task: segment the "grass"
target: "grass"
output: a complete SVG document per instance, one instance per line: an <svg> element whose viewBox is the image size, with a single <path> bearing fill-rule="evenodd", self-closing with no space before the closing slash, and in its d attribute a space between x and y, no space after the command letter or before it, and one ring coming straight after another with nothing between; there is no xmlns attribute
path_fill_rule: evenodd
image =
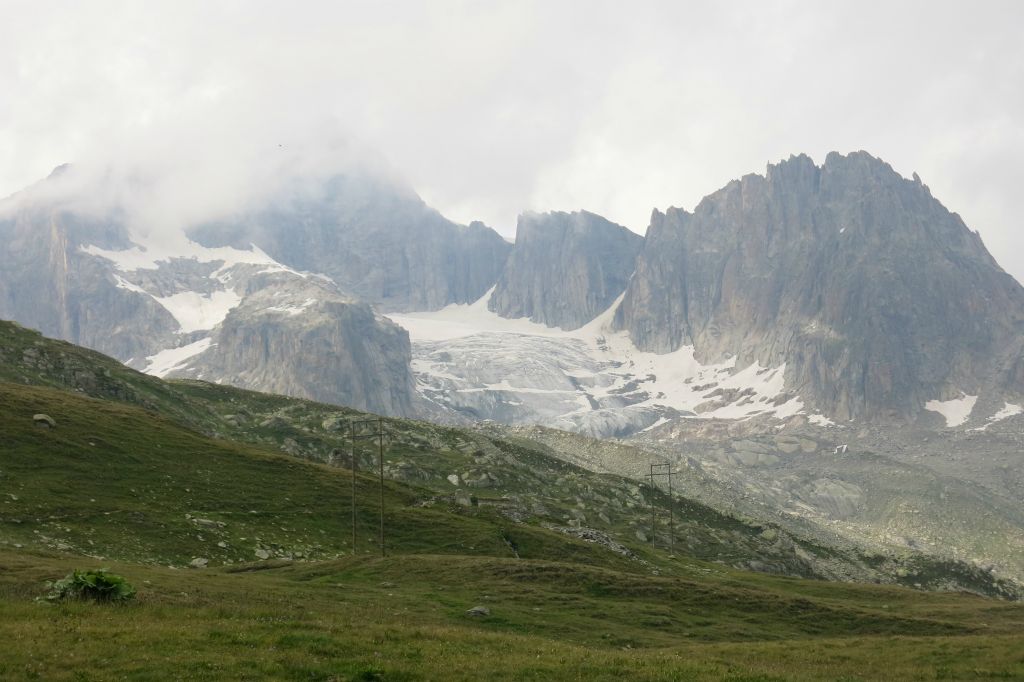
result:
<svg viewBox="0 0 1024 682"><path fill-rule="evenodd" d="M553 461L525 442L477 441L471 432L393 421L404 430L401 457L417 457L435 477L479 460L478 446L493 450L491 468L507 482L504 490L480 489L480 507L456 505L431 478L416 484L388 481L384 487L388 557L378 557L378 482L368 474L356 477L358 545L351 546L351 472L279 452L284 437L315 453L335 442L320 423L343 409L195 383L168 384L94 361L89 351L44 343L20 331L1 365L0 408L0 679L552 680L847 680L1024 679L1024 605L961 593L933 593L890 586L827 582L735 570L703 558L756 556L759 529L684 500L688 555L675 557L633 542L641 562L543 527L585 500L588 514L597 499L616 497L644 506L634 484ZM131 604L42 603L46 583L77 569L101 568L123 575L139 590ZM502 514L502 505L555 477L563 482L530 498L554 508L517 524ZM34 347L42 361L35 379L8 359ZM56 429L39 428L31 417L41 411L57 419ZM93 397L64 389L83 379ZM465 610L487 605L491 615L473 619ZM632 528L625 515L607 528L627 532ZM208 569L185 568L197 556L209 560ZM225 414L243 415L239 427L225 423ZM268 414L294 417L263 424Z"/></svg>
<svg viewBox="0 0 1024 682"><path fill-rule="evenodd" d="M92 450L109 470L127 465L137 470L135 456L153 459L152 471L138 472L139 486L127 486L136 500L119 499L107 522L123 519L122 530L142 524L134 558L172 561L189 547L215 563L252 558L258 543L273 544L264 550L324 558L350 550L337 512L347 493L336 483L315 486L321 495L274 495L275 505L251 504L248 509L221 505L222 489L200 494L212 479L237 497L251 476L232 479L228 470L194 462L194 453L211 452L210 461L218 466L225 451L289 454L292 458L348 466L347 419L364 415L346 408L195 381L164 381L135 372L98 353L47 338L12 323L0 321L0 380L9 382L4 389L18 397L25 384L58 389L103 400L112 410L69 408L76 433L53 435L70 462L59 466L87 475L97 464L82 456ZM665 554L652 548L650 506L665 510L669 502L665 494L623 477L593 473L567 462L554 450L531 439L400 419L386 419L385 476L414 486L419 503L432 498L436 506L449 507L458 501L450 477L462 473L461 491L466 492L467 477L495 477L492 486L471 488L484 515L511 517L535 526L569 526L576 523L602 531L650 563L666 569ZM675 497L675 552L701 560L802 577L892 582L932 589L965 589L995 596L1020 596L1020 588L970 564L916 552L873 554L792 535L774 524L735 518L726 506L719 510L679 496ZM51 520L50 529L33 528L53 546L68 545L95 554L101 538L81 535L65 509ZM373 551L374 511L369 505L360 508L360 551ZM264 514L317 515L321 520L308 519L297 529L281 522L269 526L259 518ZM443 535L420 528L404 540L427 549L444 540ZM192 537L185 512L226 525ZM376 468L375 448L365 440L356 451L362 469ZM144 516L168 517L172 507L183 516L164 523L171 536L166 537ZM466 543L449 533L449 551L475 551L476 540ZM93 513L81 489L77 499L69 500L78 515ZM179 498L171 508L140 508L145 501L165 500L169 494ZM506 551L512 546L501 527L489 529L489 544L496 535ZM62 397L36 401L42 412L62 407ZM661 548L669 544L663 512L655 541ZM304 487L303 476L290 469L281 481ZM107 436L84 433L94 415ZM110 534L109 539L121 542L115 555L127 557L124 535ZM359 498L365 500L372 482L361 478ZM28 444L24 461L35 462L32 448L54 443ZM139 422L139 412L118 412L116 406L141 408L146 416ZM117 426L117 420L135 421L130 434ZM169 457L182 462L178 470L165 470ZM111 501L111 490L87 498ZM0 494L0 512L14 508ZM210 535L229 546L209 546ZM191 474L205 471L209 474L205 483ZM537 538L528 534L523 540L536 544ZM266 531L256 541L254 528ZM338 540L324 545L323 536ZM509 525L494 519L492 526Z"/></svg>
<svg viewBox="0 0 1024 682"><path fill-rule="evenodd" d="M815 582L745 575L741 586L542 561L427 555L383 559L361 557L240 572L181 570L112 562L109 566L141 586L136 603L122 607L80 603L54 605L34 602L43 580L68 571L70 559L23 552L0 554L0 636L6 644L0 674L5 679L109 679L492 680L757 680L1020 679L1024 674L1024 612L1019 606L963 595L936 595L889 587L848 586L837 595ZM488 605L492 615L475 620L464 612L477 604Z"/></svg>
<svg viewBox="0 0 1024 682"><path fill-rule="evenodd" d="M206 558L213 566L256 560L259 550L273 556L322 559L351 554L351 472L301 460L244 443L211 439L134 406L89 398L49 388L0 384L0 449L0 543L161 564L184 565L194 558ZM387 547L409 553L422 551L509 556L512 552L506 540L511 532L521 557L541 556L624 566L626 559L533 525L513 525L490 508L462 508L444 503L432 504L432 492L387 480L384 489ZM357 553L378 553L380 484L373 476L361 474L357 478ZM30 417L43 411L57 418L57 429L39 429Z"/></svg>
<svg viewBox="0 0 1024 682"><path fill-rule="evenodd" d="M962 594L935 594L893 587L832 583L743 572L685 556L673 560L649 551L647 565L531 524L514 524L488 507L466 508L435 501L433 491L389 481L385 488L390 557L376 557L377 482L368 476L357 479L360 548L350 548L350 472L279 454L254 445L210 438L138 407L48 388L0 384L0 587L0 679L293 679L297 680L544 679L1011 679L1024 675L1024 606ZM38 603L46 582L75 568L107 568L126 577L140 590L135 604L123 606ZM41 410L57 418L57 429L40 429L30 417ZM489 617L470 619L464 611L480 603L492 609ZM195 570L182 567L200 555L217 568ZM257 548L273 558L256 561Z"/></svg>

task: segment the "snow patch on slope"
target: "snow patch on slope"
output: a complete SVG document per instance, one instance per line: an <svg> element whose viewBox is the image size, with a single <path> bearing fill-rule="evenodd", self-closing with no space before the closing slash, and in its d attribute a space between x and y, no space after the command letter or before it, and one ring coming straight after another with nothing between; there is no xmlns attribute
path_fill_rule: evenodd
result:
<svg viewBox="0 0 1024 682"><path fill-rule="evenodd" d="M262 266L256 274L276 272L287 272L303 278L324 276L298 272L279 263L255 245L246 250L229 247L208 248L182 237L161 243L133 236L134 245L128 249L110 250L91 245L80 246L82 252L111 262L116 271L112 273L117 287L150 296L170 313L180 325L179 333L185 334L196 331L211 329L224 320L228 313L240 304L242 297L235 289L244 285L237 282L237 266ZM142 271L173 267L174 263L182 260L221 265L207 277L201 290L186 290L163 296L145 289L127 278ZM301 305L289 305L269 310L290 315L299 314L315 301L308 301Z"/></svg>
<svg viewBox="0 0 1024 682"><path fill-rule="evenodd" d="M988 421L993 422L1000 421L1004 419L1024 413L1024 407L1014 404L1006 402L1004 403L1004 407L991 416Z"/></svg>
<svg viewBox="0 0 1024 682"><path fill-rule="evenodd" d="M493 287L475 302L470 304L451 304L437 311L415 312L386 315L392 320L409 331L411 339L418 341L442 341L465 337L486 332L523 334L548 337L574 338L586 328L570 332L536 323L526 318L510 319L501 317L487 309L488 302L496 287Z"/></svg>
<svg viewBox="0 0 1024 682"><path fill-rule="evenodd" d="M947 428L953 428L961 425L968 420L978 398L976 395L968 395L961 393L961 397L955 399L944 401L933 400L929 401L925 404L925 409L931 411L941 414L946 420Z"/></svg>
<svg viewBox="0 0 1024 682"><path fill-rule="evenodd" d="M131 248L114 250L88 245L79 247L83 253L107 261L115 284L118 288L148 296L170 313L178 324L177 334L184 335L211 330L223 321L231 311L240 305L254 277L271 273L285 273L305 280L315 278L334 282L323 275L299 272L281 264L255 245L246 250L229 247L208 248L192 241L183 235L146 236L133 234ZM189 359L210 347L212 339L206 338L190 344L163 349L146 358L143 371L162 377L185 366ZM269 314L300 315L317 301L311 298L304 301L286 301L266 309Z"/></svg>
<svg viewBox="0 0 1024 682"><path fill-rule="evenodd" d="M300 314L306 310L316 302L316 300L312 298L308 298L301 303L295 304L285 304L277 306L272 306L265 308L265 312L271 312L282 313L290 316L294 316Z"/></svg>
<svg viewBox="0 0 1024 682"><path fill-rule="evenodd" d="M126 280L115 272L113 275L117 287L133 292L148 295L146 291L140 287Z"/></svg>
<svg viewBox="0 0 1024 682"><path fill-rule="evenodd" d="M813 414L808 417L808 422L813 425L824 427L828 427L835 426L835 422L823 415L819 414Z"/></svg>
<svg viewBox="0 0 1024 682"><path fill-rule="evenodd" d="M208 349L212 343L212 339L208 337L177 348L167 349L146 358L147 364L143 371L148 374L154 375L162 378L174 370L182 368L189 359Z"/></svg>
<svg viewBox="0 0 1024 682"><path fill-rule="evenodd" d="M204 294L192 291L181 292L167 297L153 297L155 301L165 308L179 322L181 334L202 330L209 330L224 320L228 313L241 302L241 297L233 290L227 289Z"/></svg>
<svg viewBox="0 0 1024 682"><path fill-rule="evenodd" d="M1004 407L988 418L987 423L977 428L971 429L971 431L984 431L992 424L1005 419L1024 413L1024 407L1009 402L1005 402Z"/></svg>
<svg viewBox="0 0 1024 682"><path fill-rule="evenodd" d="M203 263L223 261L222 270L241 264L249 264L264 265L276 268L287 269L253 244L249 250L242 250L231 247L207 248L189 240L168 246L138 245L122 250L106 250L90 244L80 247L82 252L109 260L122 272L132 272L143 269L157 269L160 263L167 262L180 258L194 260Z"/></svg>

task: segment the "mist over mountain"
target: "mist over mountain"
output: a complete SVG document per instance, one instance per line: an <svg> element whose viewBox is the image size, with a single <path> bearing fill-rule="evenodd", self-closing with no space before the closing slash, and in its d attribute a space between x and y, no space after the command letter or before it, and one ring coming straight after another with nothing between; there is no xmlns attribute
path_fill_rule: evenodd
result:
<svg viewBox="0 0 1024 682"><path fill-rule="evenodd" d="M121 287L103 262L81 251L82 246L91 244L106 249L127 249L132 245L123 212L104 207L101 211L83 203L78 211L55 186L72 171L62 166L48 179L0 204L0 257L4 265L0 270L0 317L17 321L49 335L100 350L124 360L144 354L158 346L173 345L177 323L171 314L150 297L137 295Z"/></svg>
<svg viewBox="0 0 1024 682"><path fill-rule="evenodd" d="M183 224L164 218L155 224L144 222L167 198L164 193L176 184L158 176L138 181L139 195L133 197L122 173L96 173L71 165L4 202L0 216L0 256L7 265L0 272L0 317L13 319L51 335L108 353L128 364L162 376L175 373L400 415L412 413L414 401L408 335L351 294L367 279L381 281L386 264L363 254L372 271L359 281L341 278L341 287L323 273L301 271L278 262L249 240L238 239L239 246L206 247L189 239ZM482 227L460 228L424 206L411 190L365 167L360 178L295 187L296 173L284 177L267 197L235 207L238 215L258 207L293 202L293 211L264 209L283 228L317 225L333 218L330 228L349 215L407 217L403 230L436 234L436 247L432 252L406 235L386 234L390 221L375 235L367 224L358 226L369 244L404 269L406 297L419 295L439 306L458 298L451 286L472 287L476 267L459 254L466 244L455 237L464 233L489 235L499 251L510 247L499 237ZM451 266L449 276L407 283L418 274L435 273L434 265L457 263L461 257L466 267ZM329 249L318 251L320 260L301 264L352 274L353 268L333 268ZM218 213L194 206L176 209L178 220ZM308 197L322 191L330 192L334 202L311 205ZM371 188L359 194L334 192L338 186ZM366 210L366 197L394 210ZM412 263L394 250L399 243L410 249ZM292 246L312 241L292 230ZM493 285L493 275L474 286L481 292ZM323 228L336 245L345 236ZM277 243L260 239L271 249Z"/></svg>
<svg viewBox="0 0 1024 682"><path fill-rule="evenodd" d="M477 221L467 226L456 225L425 204L412 190L367 174L334 175L317 188L271 202L262 210L232 219L200 225L187 231L190 237L203 246L246 248L254 244L281 263L299 270L325 274L346 291L385 310L433 310L451 303L472 303L491 287L504 265L510 246L495 232Z"/></svg>

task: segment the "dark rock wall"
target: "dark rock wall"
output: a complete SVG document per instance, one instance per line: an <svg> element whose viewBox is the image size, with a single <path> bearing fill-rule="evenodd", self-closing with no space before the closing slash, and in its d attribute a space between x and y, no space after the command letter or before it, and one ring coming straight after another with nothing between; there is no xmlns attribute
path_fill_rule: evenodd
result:
<svg viewBox="0 0 1024 682"><path fill-rule="evenodd" d="M643 244L642 237L595 214L583 211L571 213L555 212L542 214L528 213L519 217L515 246L489 303L489 309L508 318L528 317L534 321L568 330L580 327L608 308L625 289L634 267L634 262Z"/></svg>
<svg viewBox="0 0 1024 682"><path fill-rule="evenodd" d="M80 252L81 245L90 244L110 248L127 247L126 232L116 216L99 219L90 219L50 206L29 206L0 221L0 319L10 319L48 335L91 348L124 360L141 357L173 344L173 335L178 325L172 316L149 296L118 287L111 270L103 260Z"/></svg>

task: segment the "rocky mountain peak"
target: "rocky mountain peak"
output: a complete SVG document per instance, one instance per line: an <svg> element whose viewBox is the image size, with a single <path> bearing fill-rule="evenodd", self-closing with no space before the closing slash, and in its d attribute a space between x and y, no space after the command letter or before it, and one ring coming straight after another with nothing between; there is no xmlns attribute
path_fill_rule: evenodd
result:
<svg viewBox="0 0 1024 682"><path fill-rule="evenodd" d="M820 167L803 154L769 166L765 175L748 175L703 199L692 214L677 208L654 214L637 267L615 319L640 348L664 353L691 344L702 361L715 362L735 357L738 365L786 366L787 384L828 413L847 419L881 414L908 417L942 395L1002 390L1010 384L1020 357L1024 312L1024 291L992 258L977 235L937 201L920 181L903 179L890 165L862 151L844 155L831 153Z"/></svg>
<svg viewBox="0 0 1024 682"><path fill-rule="evenodd" d="M47 177L52 178L60 177L64 175L70 171L72 167L72 163L64 163L55 167Z"/></svg>
<svg viewBox="0 0 1024 682"><path fill-rule="evenodd" d="M434 310L451 303L466 303L477 300L494 284L511 248L499 234L479 222L464 226L453 223L428 206L408 187L372 177L340 174L328 180L321 188L306 189L229 220L199 226L190 231L190 236L205 247L234 246L242 249L253 243L277 261L298 270L326 274L344 290L386 310Z"/></svg>

